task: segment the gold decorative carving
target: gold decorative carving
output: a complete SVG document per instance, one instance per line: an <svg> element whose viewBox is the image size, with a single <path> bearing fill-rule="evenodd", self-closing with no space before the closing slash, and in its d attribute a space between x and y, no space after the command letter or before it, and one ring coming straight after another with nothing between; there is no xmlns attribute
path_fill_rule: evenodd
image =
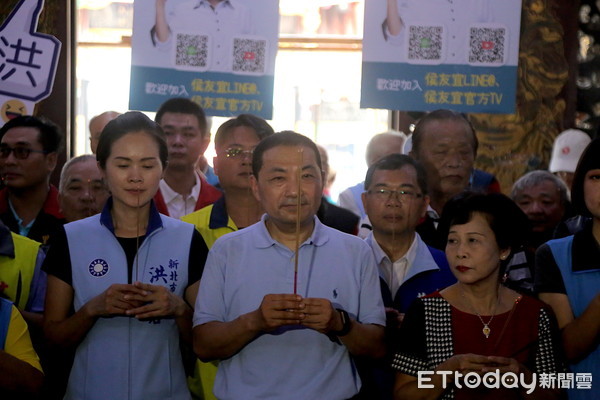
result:
<svg viewBox="0 0 600 400"><path fill-rule="evenodd" d="M568 79L568 64L564 54L563 41L563 28L553 12L551 0L524 0L523 4L519 58L517 98L517 112L512 115L486 114L469 114L477 133L480 144L476 166L495 174L500 182L504 193L509 193L513 182L528 171L547 167L554 138L558 135L566 105L564 99L558 97Z"/></svg>

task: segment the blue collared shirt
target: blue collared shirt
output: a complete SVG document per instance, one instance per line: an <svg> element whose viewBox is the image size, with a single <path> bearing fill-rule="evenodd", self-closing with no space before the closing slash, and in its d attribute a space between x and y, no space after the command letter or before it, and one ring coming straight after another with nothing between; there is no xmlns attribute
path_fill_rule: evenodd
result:
<svg viewBox="0 0 600 400"><path fill-rule="evenodd" d="M393 307L402 313L406 311L414 299L424 296L437 290L441 290L446 287L456 282L456 279L450 270L445 255L442 251L430 247L425 244L417 233L415 233L416 248L414 257L409 264L402 283L394 295L386 284L385 280L382 280L381 290L385 305L389 307ZM374 251L375 257L378 265L388 260L384 252L378 252L375 239L371 233L365 240Z"/></svg>
<svg viewBox="0 0 600 400"><path fill-rule="evenodd" d="M17 222L19 230L18 234L27 237L36 219L36 218L32 219L27 225L23 225L23 219L19 216L14 208L9 198L8 202L11 213L12 212L13 216Z"/></svg>
<svg viewBox="0 0 600 400"><path fill-rule="evenodd" d="M257 336L234 356L220 363L214 388L215 395L221 399L274 399L289 398L292 392L297 399L315 399L327 394L327 398L350 398L358 392L360 381L348 351L344 345L316 331L300 326L290 326ZM266 215L259 222L245 229L225 235L216 241L209 254L201 282L194 315L194 326L214 321L227 322L258 308L266 294L292 293L294 284L294 252L271 237L265 225ZM325 226L315 216L313 234L299 247L298 294L304 297L328 299L334 307L344 309L361 323L385 326L385 316L374 257L370 248L360 239Z"/></svg>

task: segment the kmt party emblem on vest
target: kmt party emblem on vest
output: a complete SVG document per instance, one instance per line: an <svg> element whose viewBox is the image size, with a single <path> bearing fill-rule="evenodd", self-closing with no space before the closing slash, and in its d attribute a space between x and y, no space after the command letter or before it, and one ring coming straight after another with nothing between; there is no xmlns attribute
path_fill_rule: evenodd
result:
<svg viewBox="0 0 600 400"><path fill-rule="evenodd" d="M88 268L91 275L95 277L101 277L107 274L109 268L108 264L105 260L101 259L94 259L90 264Z"/></svg>

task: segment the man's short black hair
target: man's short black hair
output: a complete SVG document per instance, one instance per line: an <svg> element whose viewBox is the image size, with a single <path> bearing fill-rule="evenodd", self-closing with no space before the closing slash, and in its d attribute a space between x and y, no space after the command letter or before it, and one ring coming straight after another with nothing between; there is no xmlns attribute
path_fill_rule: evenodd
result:
<svg viewBox="0 0 600 400"><path fill-rule="evenodd" d="M5 125L0 128L0 141L9 129L20 127L28 127L35 128L39 131L38 140L41 144L43 149L46 153L58 152L61 148L63 136L58 126L49 120L32 116L20 116L8 121Z"/></svg>
<svg viewBox="0 0 600 400"><path fill-rule="evenodd" d="M252 169L254 177L258 180L258 176L263 164L263 153L272 148L279 146L300 146L309 148L314 151L315 157L319 170L322 170L322 164L319 151L315 143L307 137L298 133L291 131L284 131L273 134L261 141L254 150L252 160Z"/></svg>
<svg viewBox="0 0 600 400"><path fill-rule="evenodd" d="M422 146L423 136L423 132L428 124L434 121L447 121L447 120L459 122L464 124L468 131L472 134L474 155L477 153L478 145L478 140L472 124L463 114L447 109L438 109L427 114L418 120L412 134L412 151L418 156L420 150Z"/></svg>
<svg viewBox="0 0 600 400"><path fill-rule="evenodd" d="M253 129L260 140L261 140L275 133L273 129L263 118L250 114L240 114L240 115L225 122L219 127L215 135L214 140L215 148L219 148L222 144L228 138L230 133L236 128L241 126Z"/></svg>
<svg viewBox="0 0 600 400"><path fill-rule="evenodd" d="M423 195L428 195L427 189L426 172L421 164L410 156L401 154L392 154L382 158L370 166L368 169L364 183L364 191L368 190L371 185L374 175L377 170L399 170L405 166L408 165L412 166L415 170L417 175L417 183Z"/></svg>
<svg viewBox="0 0 600 400"><path fill-rule="evenodd" d="M207 129L207 119L204 110L196 103L186 98L173 98L164 102L159 108L155 116L155 122L162 126L161 121L163 115L168 112L173 113L191 114L196 117L202 136L204 137L208 134Z"/></svg>

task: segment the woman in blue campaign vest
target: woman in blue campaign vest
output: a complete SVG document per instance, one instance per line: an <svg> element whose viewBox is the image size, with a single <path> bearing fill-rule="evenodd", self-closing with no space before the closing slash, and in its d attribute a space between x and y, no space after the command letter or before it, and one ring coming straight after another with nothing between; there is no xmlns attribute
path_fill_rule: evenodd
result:
<svg viewBox="0 0 600 400"><path fill-rule="evenodd" d="M588 146L582 155L574 175L571 194L573 206L582 217L591 217L580 231L571 236L547 242L536 251L535 291L539 293L539 298L549 304L555 312L562 335L563 348L575 379L567 382L569 390L569 400L598 399L600 368L600 180L600 139L595 139Z"/></svg>
<svg viewBox="0 0 600 400"><path fill-rule="evenodd" d="M180 337L191 342L191 319L199 282L207 251L203 241L192 225L159 214L152 201L167 161L167 148L162 130L141 112L128 112L110 122L102 132L97 151L97 161L112 195L101 214L67 224L51 246L44 264L48 279L44 330L48 339L58 345L77 348L64 399L190 399L180 349Z"/></svg>

